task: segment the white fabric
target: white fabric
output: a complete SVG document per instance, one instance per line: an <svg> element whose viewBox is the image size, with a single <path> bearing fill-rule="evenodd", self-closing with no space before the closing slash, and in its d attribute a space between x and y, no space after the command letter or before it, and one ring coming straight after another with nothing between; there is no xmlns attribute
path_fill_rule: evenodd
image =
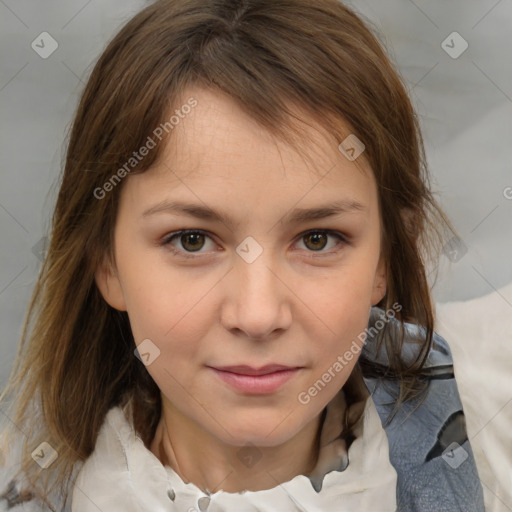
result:
<svg viewBox="0 0 512 512"><path fill-rule="evenodd" d="M468 435L474 454L484 493L486 512L510 512L512 508L512 282L506 286L485 296L466 301L436 304L437 318L436 331L449 342L452 353L457 384L466 417Z"/></svg>
<svg viewBox="0 0 512 512"><path fill-rule="evenodd" d="M81 469L78 475L72 499L72 512L96 512L102 510L112 512L160 512L169 511L192 512L205 510L209 512L244 512L248 511L271 512L342 512L368 510L395 511L397 474L389 460L389 447L387 437L373 402L370 398L366 403L364 411L362 435L353 442L348 453L350 463L345 471L331 471L325 476L321 491L317 494L307 476L299 475L287 482L268 490L238 493L229 493L221 490L209 496L191 483L186 483L169 467L165 467L135 434L122 409L117 407L110 410L100 431L94 452Z"/></svg>

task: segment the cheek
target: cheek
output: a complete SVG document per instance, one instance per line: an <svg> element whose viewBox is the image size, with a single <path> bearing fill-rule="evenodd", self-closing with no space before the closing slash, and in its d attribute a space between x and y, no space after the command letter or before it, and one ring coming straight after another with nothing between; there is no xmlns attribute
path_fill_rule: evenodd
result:
<svg viewBox="0 0 512 512"><path fill-rule="evenodd" d="M209 314L207 301L199 302L191 300L190 304L177 303L162 309L148 309L135 312L130 318L133 334L137 344L148 338L157 346L159 358L147 369L162 390L161 385L173 385L174 379L183 384L191 382L191 377L204 360L206 352L204 341L208 339L208 334L212 324L211 311Z"/></svg>
<svg viewBox="0 0 512 512"><path fill-rule="evenodd" d="M331 305L329 310L324 309L322 320L325 324L329 326L329 335L322 337L322 343L315 346L315 355L318 371L322 373L334 364L338 357L346 355L343 359L342 365L344 366L343 373L347 379L351 369L359 356L364 340L365 331L368 325L369 309L365 304L346 303L340 302L335 305ZM321 332L326 333L325 328Z"/></svg>
<svg viewBox="0 0 512 512"><path fill-rule="evenodd" d="M209 339L209 333L214 322L216 309L213 304L216 280L208 279L204 280L185 278L177 273L172 278L172 286L166 287L163 279L150 279L142 286L136 288L127 306L132 330L137 345L147 338L156 346L155 352L159 354L147 368L150 375L166 396L172 397L177 406L185 410L191 396L202 396L201 383L197 378L198 368L205 363L208 356L208 344L204 341Z"/></svg>
<svg viewBox="0 0 512 512"><path fill-rule="evenodd" d="M140 303L140 309L133 314L134 321L130 318L135 339L138 344L145 339L150 339L157 348L158 355L151 364L147 366L147 370L160 389L181 407L185 409L191 396L201 396L201 384L197 378L198 368L204 364L207 351L205 344L213 321L211 311L212 307L206 298L202 301L192 294L182 301L168 302L162 308L163 301L153 303L153 308L146 304Z"/></svg>
<svg viewBox="0 0 512 512"><path fill-rule="evenodd" d="M337 364L334 370L336 385L342 385L348 377L359 356L368 322L371 304L373 274L369 271L367 266L360 264L354 264L345 268L336 275L332 275L320 282L312 283L307 281L303 282L303 287L305 302L310 310L309 337L314 345L314 353L316 368L315 374L317 378L334 365L340 355L342 359L343 370ZM314 340L323 340L319 342Z"/></svg>
<svg viewBox="0 0 512 512"><path fill-rule="evenodd" d="M300 285L300 297L304 302L315 314L319 323L342 337L346 326L350 332L352 326L366 327L371 304L374 276L374 269L360 258L354 258L354 262L349 262L336 272L329 271L329 274L316 279L303 279Z"/></svg>
<svg viewBox="0 0 512 512"><path fill-rule="evenodd" d="M205 319L207 315L205 305L208 301L208 296L215 287L219 277L213 273L199 275L172 265L166 258L164 250L160 251L132 252L123 262L120 272L123 277L123 291L134 337L137 342L146 338L163 340L194 338L201 326L198 322L198 318Z"/></svg>

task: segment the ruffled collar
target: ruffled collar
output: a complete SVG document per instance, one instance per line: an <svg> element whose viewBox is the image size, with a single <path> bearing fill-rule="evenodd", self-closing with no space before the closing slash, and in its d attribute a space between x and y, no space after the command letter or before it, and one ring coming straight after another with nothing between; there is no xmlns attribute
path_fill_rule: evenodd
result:
<svg viewBox="0 0 512 512"><path fill-rule="evenodd" d="M396 473L389 461L387 438L371 399L366 401L363 418L364 426L362 435L353 442L347 453L343 440L337 437L322 447L314 471L308 476L300 475L271 489L259 491L246 491L239 493L228 493L221 490L214 493L205 493L191 483L184 483L171 467L166 467L171 487L174 507L167 510L183 511L194 510L211 512L246 511L274 512L277 510L285 512L306 512L317 511L330 512L370 510L389 511L396 511ZM322 428L322 434L329 431L339 405L334 399L330 406Z"/></svg>

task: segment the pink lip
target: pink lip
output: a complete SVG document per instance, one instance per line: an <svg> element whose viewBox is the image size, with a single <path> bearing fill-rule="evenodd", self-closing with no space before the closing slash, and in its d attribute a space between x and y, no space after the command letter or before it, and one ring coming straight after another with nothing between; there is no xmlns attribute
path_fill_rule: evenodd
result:
<svg viewBox="0 0 512 512"><path fill-rule="evenodd" d="M274 392L297 373L300 368L294 367L288 367L281 365L268 365L257 370L248 366L237 366L218 368L210 367L223 381L232 387L242 392L250 394L266 394Z"/></svg>
<svg viewBox="0 0 512 512"><path fill-rule="evenodd" d="M269 364L259 368L254 368L250 366L246 365L229 366L219 367L213 367L216 369L221 371L225 371L242 375L255 375L257 376L272 373L283 370L290 370L296 367L292 367L278 364Z"/></svg>

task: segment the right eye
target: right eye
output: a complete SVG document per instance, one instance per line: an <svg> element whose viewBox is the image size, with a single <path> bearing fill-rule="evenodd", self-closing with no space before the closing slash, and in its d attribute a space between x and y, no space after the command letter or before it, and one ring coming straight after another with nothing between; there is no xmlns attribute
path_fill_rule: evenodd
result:
<svg viewBox="0 0 512 512"><path fill-rule="evenodd" d="M213 241L207 233L201 230L190 230L182 230L170 233L163 238L162 245L168 246L171 251L179 257L192 258L197 257L190 254L197 253L205 246L205 237ZM181 245L182 249L176 247L177 244Z"/></svg>

